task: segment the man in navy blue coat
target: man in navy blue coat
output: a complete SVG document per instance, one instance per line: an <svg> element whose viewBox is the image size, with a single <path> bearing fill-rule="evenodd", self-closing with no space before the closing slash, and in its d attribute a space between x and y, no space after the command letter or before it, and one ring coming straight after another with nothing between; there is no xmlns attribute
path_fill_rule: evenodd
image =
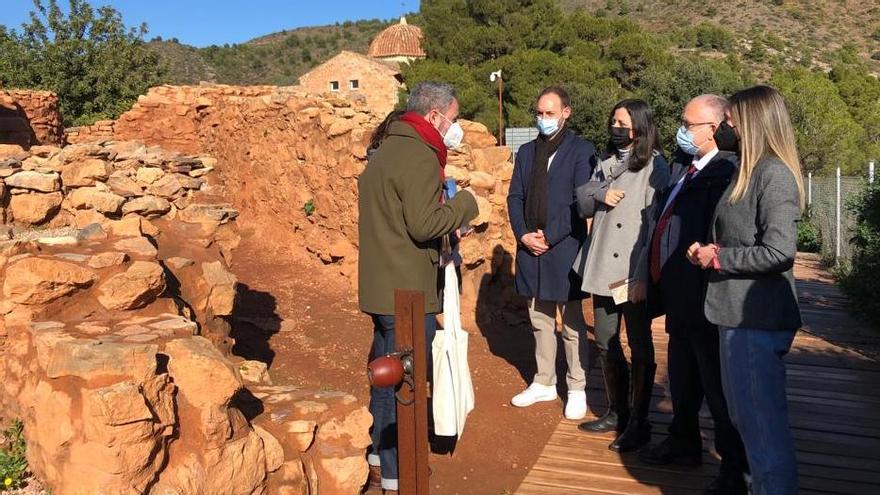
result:
<svg viewBox="0 0 880 495"><path fill-rule="evenodd" d="M665 313L668 342L668 376L674 416L669 429L670 435L661 443L643 448L639 457L644 463L698 465L702 463L702 439L700 434L699 413L705 398L713 418L715 429L715 447L721 458L721 475L706 488L705 494L746 495L747 489L742 474L748 470L743 444L730 418L721 383L718 328L706 319L703 308L708 272L690 263L685 254L693 242L708 243L710 225L715 209L737 169L738 161L734 153L719 150L714 136L725 116L727 101L715 95L702 95L690 101L684 109L679 140L680 151L673 163L671 186L661 195L650 246L649 262L653 286L649 293L649 304L654 315Z"/></svg>
<svg viewBox="0 0 880 495"><path fill-rule="evenodd" d="M538 138L522 146L518 152L507 200L511 224L517 241L515 282L518 293L529 298L529 313L536 344L537 372L530 386L511 400L516 407L526 407L538 402L556 400L556 320L557 312L562 314L562 338L568 366L567 376L568 396L565 408L565 417L576 421L586 415L585 373L580 361L580 352L586 340L586 327L582 307L581 279L572 269L573 263L586 238L586 225L576 212L575 189L589 180L596 161L594 146L567 129L565 125L571 114L570 96L562 87L552 86L541 91L536 106L536 121L540 134Z"/></svg>

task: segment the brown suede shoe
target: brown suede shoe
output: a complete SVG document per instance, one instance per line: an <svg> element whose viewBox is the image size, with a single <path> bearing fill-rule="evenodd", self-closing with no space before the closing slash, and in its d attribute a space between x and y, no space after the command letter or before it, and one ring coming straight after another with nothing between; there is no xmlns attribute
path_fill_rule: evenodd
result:
<svg viewBox="0 0 880 495"><path fill-rule="evenodd" d="M368 485L368 489L372 489L377 488L381 489L381 466L374 466L370 465L369 468Z"/></svg>

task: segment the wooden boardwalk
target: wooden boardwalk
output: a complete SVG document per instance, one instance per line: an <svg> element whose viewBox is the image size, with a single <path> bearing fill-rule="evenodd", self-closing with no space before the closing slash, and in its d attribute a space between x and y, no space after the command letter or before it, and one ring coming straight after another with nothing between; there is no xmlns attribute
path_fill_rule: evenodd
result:
<svg viewBox="0 0 880 495"><path fill-rule="evenodd" d="M798 335L787 359L789 408L799 464L801 494L880 494L880 362L877 358L880 347L880 334L853 320L845 311L845 300L813 258L798 260L796 273L806 327ZM521 495L618 494L698 494L718 473L718 457L711 448L711 417L704 406L702 417L704 444L704 465L700 468L657 467L640 464L634 454L617 454L608 450L609 434L585 434L578 431L575 422L564 421L559 424L533 467L517 491ZM655 426L654 442L662 439L672 416L666 374L666 337L661 319L654 321L654 335L658 364L651 418ZM592 413L605 411L605 402L601 374L595 368L590 374L588 395Z"/></svg>

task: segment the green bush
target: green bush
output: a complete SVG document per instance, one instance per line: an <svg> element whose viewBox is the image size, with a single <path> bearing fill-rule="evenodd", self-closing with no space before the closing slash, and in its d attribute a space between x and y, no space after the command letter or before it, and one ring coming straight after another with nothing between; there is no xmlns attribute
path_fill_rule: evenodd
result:
<svg viewBox="0 0 880 495"><path fill-rule="evenodd" d="M880 185L876 181L848 202L846 207L856 215L856 224L851 242L855 249L849 269L839 274L839 282L843 291L849 296L854 312L876 325L880 326L880 301L877 297L877 275L880 271Z"/></svg>
<svg viewBox="0 0 880 495"><path fill-rule="evenodd" d="M821 249L821 239L818 231L812 223L811 219L808 212L806 211L798 225L798 236L797 249L799 252L818 253Z"/></svg>
<svg viewBox="0 0 880 495"><path fill-rule="evenodd" d="M4 491L10 489L16 489L22 487L28 475L26 455L26 445L23 436L23 426L21 422L16 419L9 428L0 432L3 442L0 446L0 491Z"/></svg>

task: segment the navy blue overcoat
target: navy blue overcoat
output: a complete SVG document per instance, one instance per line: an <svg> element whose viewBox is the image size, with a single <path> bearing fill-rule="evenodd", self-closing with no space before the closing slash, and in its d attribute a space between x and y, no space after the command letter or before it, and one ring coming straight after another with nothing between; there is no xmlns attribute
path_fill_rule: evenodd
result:
<svg viewBox="0 0 880 495"><path fill-rule="evenodd" d="M577 214L575 192L577 187L588 182L597 161L594 144L571 133L562 143L551 161L547 178L547 216L544 233L551 250L540 256L533 255L520 241L523 235L529 232L525 219L525 205L529 193L528 186L535 153L536 142L532 141L521 146L517 154L507 200L510 220L517 242L515 281L517 292L521 295L539 300L560 302L582 299L587 295L580 291L581 279L572 269L573 263L587 236L585 221Z"/></svg>

